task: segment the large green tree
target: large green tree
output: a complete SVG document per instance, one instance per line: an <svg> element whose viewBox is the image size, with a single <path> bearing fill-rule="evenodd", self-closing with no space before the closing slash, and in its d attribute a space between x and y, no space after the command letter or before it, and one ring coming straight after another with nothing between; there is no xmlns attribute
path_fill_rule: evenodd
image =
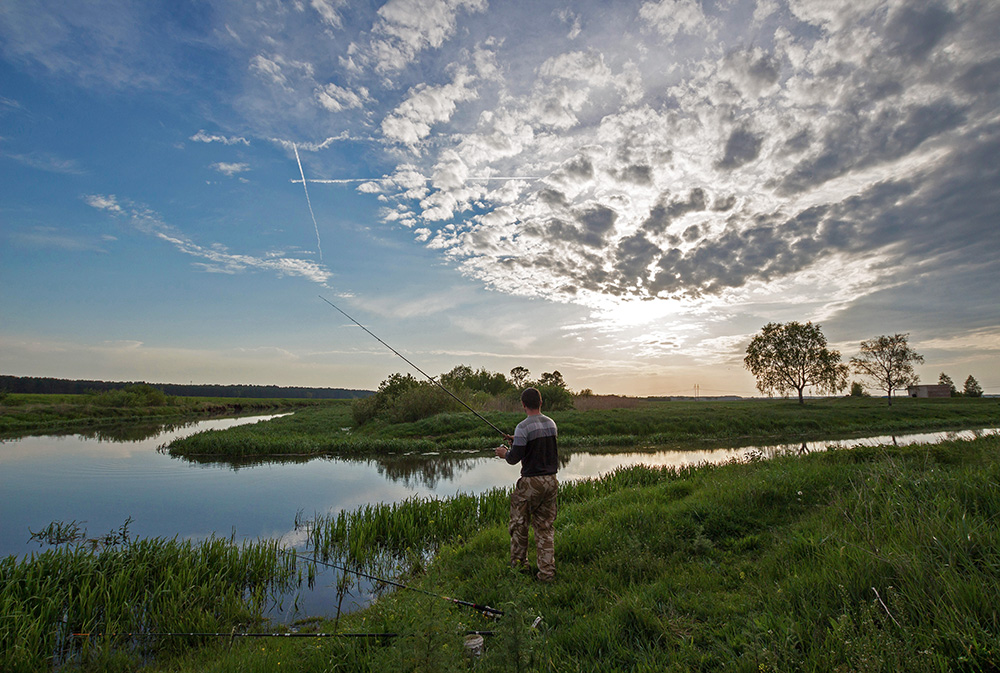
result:
<svg viewBox="0 0 1000 673"><path fill-rule="evenodd" d="M887 392L888 404L892 406L892 392L919 383L919 378L914 370L914 363L924 363L924 358L913 350L908 343L909 334L897 334L890 336L885 335L861 342L859 355L851 359L851 365L857 373L871 380L876 387Z"/></svg>
<svg viewBox="0 0 1000 673"><path fill-rule="evenodd" d="M743 364L757 379L757 387L763 394L798 392L799 404L804 404L803 390L807 387L814 387L823 392L835 393L846 388L848 367L840 362L841 357L838 351L828 349L826 339L819 326L808 322L804 324L795 321L786 323L769 323L750 341Z"/></svg>

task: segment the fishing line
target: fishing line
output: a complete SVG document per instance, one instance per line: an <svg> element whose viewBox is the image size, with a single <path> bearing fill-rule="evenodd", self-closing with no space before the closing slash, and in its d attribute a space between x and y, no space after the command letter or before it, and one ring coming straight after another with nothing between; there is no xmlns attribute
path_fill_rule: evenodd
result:
<svg viewBox="0 0 1000 673"><path fill-rule="evenodd" d="M425 373L424 371L360 323L330 301L321 295L319 295L322 300L331 306L367 333L378 341L411 366L474 414L476 416L506 438L508 434L497 427L449 390L434 378Z"/></svg>
<svg viewBox="0 0 1000 673"><path fill-rule="evenodd" d="M486 613L490 616L497 617L503 616L504 612L495 608L438 594L368 574L358 570L308 557L292 552L293 557L306 561L315 563L340 570L345 572L349 572L374 581L380 582L433 597L438 598L460 605L472 608Z"/></svg>

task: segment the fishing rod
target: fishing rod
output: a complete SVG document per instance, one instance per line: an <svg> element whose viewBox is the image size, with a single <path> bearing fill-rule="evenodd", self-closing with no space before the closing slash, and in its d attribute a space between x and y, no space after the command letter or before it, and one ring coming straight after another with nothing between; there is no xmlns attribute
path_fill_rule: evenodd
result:
<svg viewBox="0 0 1000 673"><path fill-rule="evenodd" d="M335 637L350 638L393 638L400 637L400 633L337 633L315 632L237 632L131 632L109 633L100 632L92 633L88 632L70 633L72 637L90 638L111 637L149 637L153 638L162 637L186 637L267 638L271 637L292 638L331 638ZM468 630L463 632L463 635L470 635L491 636L496 635L494 631Z"/></svg>
<svg viewBox="0 0 1000 673"><path fill-rule="evenodd" d="M449 395L456 400L488 425L506 438L509 435L497 427L449 390L434 378L430 376L408 359L337 306L320 294L320 298L339 312L402 359Z"/></svg>
<svg viewBox="0 0 1000 673"><path fill-rule="evenodd" d="M358 570L308 557L293 552L294 557L310 562L352 573L371 580L388 584L400 588L424 594L483 612L486 616L499 617L504 615L503 611L495 608L438 594L418 588L412 587L393 581L371 575Z"/></svg>

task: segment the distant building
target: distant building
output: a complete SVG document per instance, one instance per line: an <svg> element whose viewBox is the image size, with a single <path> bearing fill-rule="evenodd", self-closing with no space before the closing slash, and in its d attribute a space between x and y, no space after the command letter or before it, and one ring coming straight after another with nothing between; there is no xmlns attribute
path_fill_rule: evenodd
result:
<svg viewBox="0 0 1000 673"><path fill-rule="evenodd" d="M909 386L907 390L910 398L938 398L951 396L951 389L950 385L932 384L927 385L923 385Z"/></svg>

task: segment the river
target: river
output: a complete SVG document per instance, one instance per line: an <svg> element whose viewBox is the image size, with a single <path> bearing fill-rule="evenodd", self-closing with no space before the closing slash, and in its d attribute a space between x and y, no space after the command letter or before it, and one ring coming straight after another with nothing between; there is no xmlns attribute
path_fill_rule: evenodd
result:
<svg viewBox="0 0 1000 673"><path fill-rule="evenodd" d="M238 540L279 539L287 546L301 546L303 534L295 530L294 522L299 512L308 518L377 502L395 502L416 496L447 497L459 492L478 493L500 486L509 487L517 478L517 469L487 454L353 459L326 458L236 466L225 463L198 463L172 457L157 449L178 437L205 430L261 421L269 417L246 417L235 419L210 420L147 433L141 438L72 435L27 437L0 441L0 556L28 554L40 548L29 536L54 521L77 522L93 537L117 530L130 517L129 531L132 536L201 539L214 535ZM577 449L563 457L560 481L599 476L620 466L640 464L681 466L706 462L717 463L759 452L765 455L887 443L928 443L950 438L999 433L1000 429L810 442L806 444L749 446L732 449L675 450L610 453ZM311 614L330 612L332 603L330 585L321 581L314 592L306 592L299 598L299 608ZM368 601L370 587L362 586L348 602L360 605Z"/></svg>

